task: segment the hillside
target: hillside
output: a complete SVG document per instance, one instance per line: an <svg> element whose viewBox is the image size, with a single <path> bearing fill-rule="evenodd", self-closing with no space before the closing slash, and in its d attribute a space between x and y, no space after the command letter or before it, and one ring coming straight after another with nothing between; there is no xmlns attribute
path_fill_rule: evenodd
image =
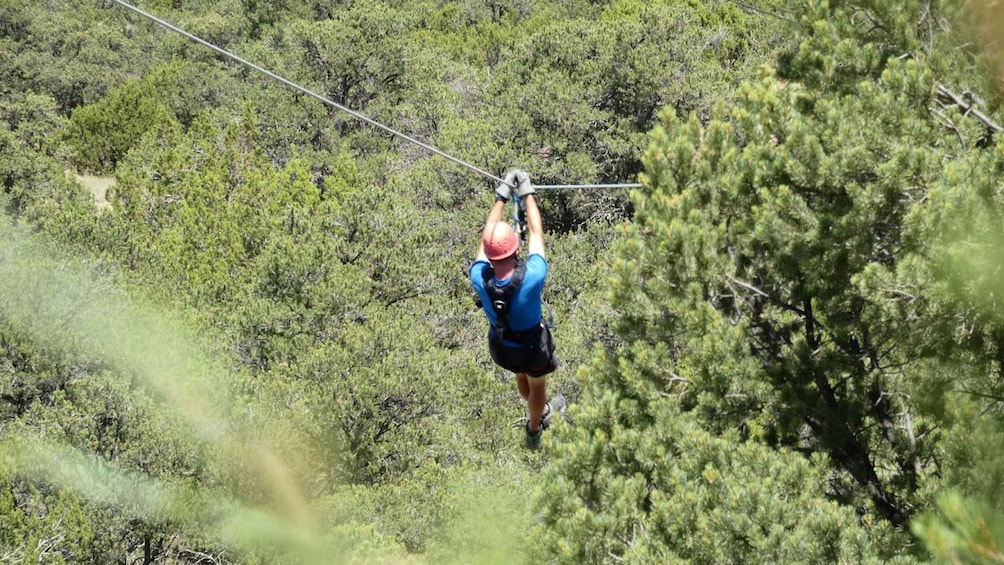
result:
<svg viewBox="0 0 1004 565"><path fill-rule="evenodd" d="M91 563L824 563L1003 562L1004 322L999 309L1004 156L995 31L1004 14L991 2L590 0L143 1L136 6L235 56L225 56L114 2L64 1L0 4L0 8L0 285L0 561ZM512 375L493 364L484 341L487 325L466 278L499 176L523 168L537 185L638 184L638 188L557 188L539 191L550 269L544 298L554 312L561 369L547 379L550 393L564 393L572 405L535 453L522 449L525 408Z"/></svg>

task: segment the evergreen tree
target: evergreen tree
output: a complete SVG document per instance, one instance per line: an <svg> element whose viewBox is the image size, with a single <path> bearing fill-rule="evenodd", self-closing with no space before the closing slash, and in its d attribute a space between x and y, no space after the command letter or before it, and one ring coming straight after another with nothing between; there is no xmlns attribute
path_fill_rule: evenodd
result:
<svg viewBox="0 0 1004 565"><path fill-rule="evenodd" d="M616 333L625 344L612 352L600 352L582 377L585 397L558 455L553 488L545 489L544 555L613 561L647 546L661 515L657 500L671 507L688 493L664 477L679 473L693 481L695 473L686 471L684 456L709 457L705 445L653 453L641 448L647 438L686 421L715 437L738 438L738 453L759 443L779 451L771 456L790 468L789 450L811 456L812 465L825 465L826 482L815 489L824 530L833 532L849 528L824 510L823 498L855 509L863 516L853 535L885 540L856 555L844 546L823 550L822 560L885 559L914 552L905 527L917 509L929 507L942 475L953 462L941 456L960 414L945 407L961 402L945 381L952 370L980 382L996 362L996 349L958 339L960 327L975 323L982 332L994 329L942 291L935 255L928 246L939 233L921 218L954 209L932 201L947 180L970 194L980 183L954 175L947 163L958 156L976 162L997 159L955 139L983 126L950 108L936 112L940 81L958 80L960 69L975 67L964 53L927 51L925 45L951 45L951 39L921 24L938 13L895 2L791 4L802 44L781 60L779 75L770 69L741 89L738 104L720 107L705 125L695 117L682 122L666 111L646 156L646 189L635 194L635 220L619 242L611 297L620 314ZM731 538L706 520L686 535L663 535L658 542L682 559L708 560L688 544L706 527L724 548ZM819 537L787 528L788 537L765 542L775 552L793 543L806 547ZM774 494L769 504L779 514L766 521L780 524L793 508L791 496ZM764 464L750 464L763 473L742 482L756 489L783 473ZM706 517L722 510L720 503L700 508Z"/></svg>

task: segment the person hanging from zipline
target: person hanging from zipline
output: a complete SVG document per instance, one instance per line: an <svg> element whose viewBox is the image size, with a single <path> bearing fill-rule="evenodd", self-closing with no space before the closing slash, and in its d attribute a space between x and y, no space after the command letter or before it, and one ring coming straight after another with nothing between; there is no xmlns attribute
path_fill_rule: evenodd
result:
<svg viewBox="0 0 1004 565"><path fill-rule="evenodd" d="M559 363L549 325L543 317L542 293L549 267L545 257L543 225L534 194L535 190L526 171L513 170L496 189L496 200L488 215L475 261L470 268L469 276L489 324L488 341L490 355L496 364L515 373L519 392L528 405L529 415L525 430L525 446L530 449L539 449L542 431L550 426L554 413L563 412L566 401L561 393L546 401L546 376L558 368ZM527 257L525 261L519 257L520 240L513 228L503 220L505 206L513 196L513 185L527 224Z"/></svg>

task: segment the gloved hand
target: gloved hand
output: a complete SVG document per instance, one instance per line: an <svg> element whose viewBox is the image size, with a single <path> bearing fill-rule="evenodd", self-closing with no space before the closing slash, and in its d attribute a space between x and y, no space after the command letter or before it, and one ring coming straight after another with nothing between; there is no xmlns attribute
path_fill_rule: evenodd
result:
<svg viewBox="0 0 1004 565"><path fill-rule="evenodd" d="M530 180L528 173L522 170L514 170L516 181L518 182L517 195L521 198L535 193L535 189Z"/></svg>
<svg viewBox="0 0 1004 565"><path fill-rule="evenodd" d="M512 186L517 184L516 175L516 171L511 171L504 177L504 182L497 185L495 191L498 199L506 203L511 198L512 192Z"/></svg>

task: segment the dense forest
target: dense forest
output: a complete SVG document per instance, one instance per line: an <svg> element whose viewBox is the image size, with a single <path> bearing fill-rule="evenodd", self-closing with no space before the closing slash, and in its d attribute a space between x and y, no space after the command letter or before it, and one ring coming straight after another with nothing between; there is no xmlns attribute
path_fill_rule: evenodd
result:
<svg viewBox="0 0 1004 565"><path fill-rule="evenodd" d="M108 0L0 0L0 519L0 561L16 563L1004 563L1004 281L1004 150L998 45L1004 12L995 2L947 0L141 0L136 6L248 61L496 176L520 167L539 185L641 183L638 189L550 190L539 194L551 271L544 297L555 315L560 368L547 383L571 401L536 452L521 447L525 409L512 376L492 363L467 275L493 195L494 181L297 91Z"/></svg>

